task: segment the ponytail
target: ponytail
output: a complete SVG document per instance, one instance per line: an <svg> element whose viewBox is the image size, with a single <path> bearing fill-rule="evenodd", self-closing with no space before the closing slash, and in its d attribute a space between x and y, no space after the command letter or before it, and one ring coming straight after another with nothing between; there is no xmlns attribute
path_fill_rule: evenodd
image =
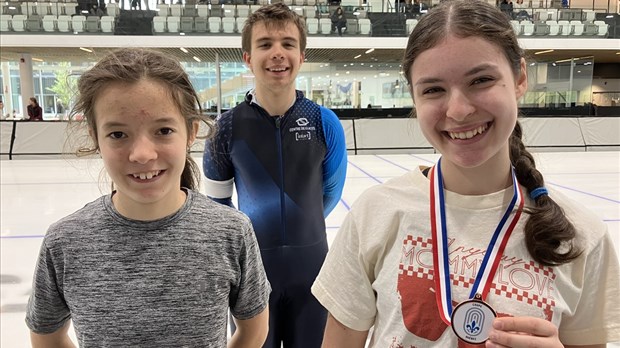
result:
<svg viewBox="0 0 620 348"><path fill-rule="evenodd" d="M199 167L190 155L189 150L186 155L185 166L182 173L181 178L180 186L187 188L191 190L199 190L199 185L200 179L202 174Z"/></svg>
<svg viewBox="0 0 620 348"><path fill-rule="evenodd" d="M576 234L575 228L565 215L561 207L547 194L537 195L534 200L535 206L524 211L530 215L525 225L525 240L528 251L536 261L544 265L555 266L570 262L579 256L582 252L572 244ZM537 170L533 156L526 149L522 141L522 130L518 120L510 138L510 154L511 162L515 169L518 182L526 188L529 196L533 190L544 187L544 179L541 173Z"/></svg>

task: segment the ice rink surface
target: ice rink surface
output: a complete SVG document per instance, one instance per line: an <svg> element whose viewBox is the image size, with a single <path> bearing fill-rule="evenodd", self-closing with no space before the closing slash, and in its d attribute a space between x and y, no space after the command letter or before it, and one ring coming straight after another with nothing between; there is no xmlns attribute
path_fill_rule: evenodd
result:
<svg viewBox="0 0 620 348"><path fill-rule="evenodd" d="M42 239L48 225L73 212L101 195L109 192L110 185L102 178L102 164L100 160L77 159L43 159L39 160L0 160L0 273L1 277L0 300L0 346L4 348L15 348L30 347L27 328L24 322L26 304L30 292L34 267ZM592 210L607 224L616 246L616 251L620 255L620 152L613 151L583 152L536 153L537 166L544 175L547 185L555 188ZM438 155L428 154L396 155L350 155L346 182L342 200L326 220L328 238L331 243L344 217L355 200L367 188L403 174L419 165L430 166L438 159ZM201 157L196 155L195 159L198 164L202 163ZM620 347L620 344L611 344L607 347Z"/></svg>

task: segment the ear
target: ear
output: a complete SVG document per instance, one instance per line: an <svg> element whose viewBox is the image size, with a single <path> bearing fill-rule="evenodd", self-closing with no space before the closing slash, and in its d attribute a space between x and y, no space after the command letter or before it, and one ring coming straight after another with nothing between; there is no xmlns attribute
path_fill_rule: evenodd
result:
<svg viewBox="0 0 620 348"><path fill-rule="evenodd" d="M187 146L190 147L191 147L197 137L200 126L200 121L196 120L194 120L193 122L192 120L192 125L190 131L188 135L188 142Z"/></svg>
<svg viewBox="0 0 620 348"><path fill-rule="evenodd" d="M94 129L90 127L88 127L88 132L89 136L95 147L94 151L95 150L98 154L100 151L99 143L98 141L96 133Z"/></svg>
<svg viewBox="0 0 620 348"><path fill-rule="evenodd" d="M251 63L251 57L250 53L246 52L243 52L243 60L248 68L253 72L252 66Z"/></svg>
<svg viewBox="0 0 620 348"><path fill-rule="evenodd" d="M96 138L96 134L93 128L89 127L88 128L88 133L90 137L95 144L99 143L98 142Z"/></svg>
<svg viewBox="0 0 620 348"><path fill-rule="evenodd" d="M527 70L526 63L524 58L521 58L520 67L520 72L516 80L516 98L518 99L522 97L525 93L527 90L528 85L527 78Z"/></svg>

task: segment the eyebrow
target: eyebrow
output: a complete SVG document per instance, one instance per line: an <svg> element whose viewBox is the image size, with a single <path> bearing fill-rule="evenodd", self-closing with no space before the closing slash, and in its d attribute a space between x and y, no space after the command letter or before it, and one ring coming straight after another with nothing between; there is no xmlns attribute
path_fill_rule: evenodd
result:
<svg viewBox="0 0 620 348"><path fill-rule="evenodd" d="M262 38L257 38L256 43L260 43L267 42L276 41L276 40L270 37L260 37ZM281 38L282 41L291 41L298 42L299 40L292 36L289 36Z"/></svg>
<svg viewBox="0 0 620 348"><path fill-rule="evenodd" d="M490 64L483 64L476 66L465 73L466 77L470 76L475 75L483 71L489 70L493 70L493 71L497 70L497 69L496 65ZM430 77L428 78L423 78L417 81L414 85L429 84L440 82L444 81L443 80L439 78Z"/></svg>
<svg viewBox="0 0 620 348"><path fill-rule="evenodd" d="M101 125L101 128L111 128L126 127L127 123L120 122L116 121L111 121L105 123ZM159 124L166 124L170 123L175 122L175 117L164 116L156 119L152 121L152 123Z"/></svg>

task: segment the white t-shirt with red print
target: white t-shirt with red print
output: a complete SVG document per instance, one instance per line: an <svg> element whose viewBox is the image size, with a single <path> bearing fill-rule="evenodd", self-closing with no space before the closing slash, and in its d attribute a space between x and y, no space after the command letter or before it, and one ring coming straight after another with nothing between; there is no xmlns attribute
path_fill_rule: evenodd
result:
<svg viewBox="0 0 620 348"><path fill-rule="evenodd" d="M355 330L364 331L374 326L370 343L372 348L468 347L465 343L458 340L450 327L441 320L435 294L429 199L429 180L417 169L407 174L367 190L355 203L334 240L323 267L312 288L313 294L339 322ZM559 327L561 341L566 345L588 345L620 340L620 271L613 243L601 219L554 190L549 189L551 197L562 207L577 229L578 235L575 245L584 251L574 262L555 267L542 266L532 259L525 246L523 230L528 214L522 214L501 258L486 300L500 316L530 316L549 320ZM467 300L491 237L513 194L512 187L502 191L483 196L465 196L445 191L446 212L453 305ZM532 201L526 198L526 207L532 205Z"/></svg>

